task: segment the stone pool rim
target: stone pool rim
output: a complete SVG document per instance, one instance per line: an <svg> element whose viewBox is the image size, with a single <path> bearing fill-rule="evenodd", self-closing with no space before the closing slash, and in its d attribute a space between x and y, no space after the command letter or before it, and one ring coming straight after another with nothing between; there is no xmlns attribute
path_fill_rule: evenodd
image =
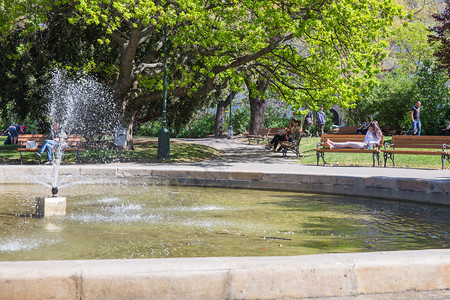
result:
<svg viewBox="0 0 450 300"><path fill-rule="evenodd" d="M94 165L61 165L59 171L61 176L72 175L97 179L104 178L131 179L137 182L150 182L155 184L162 183L172 185L225 188L271 190L276 190L294 192L317 193L338 195L377 198L429 204L450 205L450 171L424 170L403 170L401 175L393 173L390 169L375 173L369 168L343 168L342 174L334 168L334 173L326 173L331 168L306 168L281 171L264 165L260 165L260 170L251 169L247 170L233 168L203 167L189 165L159 164L150 165L125 163L126 164ZM23 174L39 173L52 168L51 166L31 166L0 167L0 179L2 183L27 183L27 178ZM433 176L419 177L424 174L433 174Z"/></svg>

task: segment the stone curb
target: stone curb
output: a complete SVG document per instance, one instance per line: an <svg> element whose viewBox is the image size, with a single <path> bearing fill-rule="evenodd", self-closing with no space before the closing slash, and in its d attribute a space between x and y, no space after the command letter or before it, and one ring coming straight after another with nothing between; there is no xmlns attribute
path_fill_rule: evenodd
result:
<svg viewBox="0 0 450 300"><path fill-rule="evenodd" d="M328 194L388 199L431 204L450 205L450 178L406 178L368 175L362 176L357 174L353 176L345 175L330 175L266 172L205 169L193 170L189 167L181 166L174 168L160 168L152 166L123 165L125 166L61 166L60 175L75 175L97 179L103 178L132 179L137 181L178 185L226 188L240 188ZM26 180L21 174L9 169L0 169L0 178L2 183L22 182ZM44 168L37 166L23 167L20 172L25 173L36 172Z"/></svg>
<svg viewBox="0 0 450 300"><path fill-rule="evenodd" d="M53 261L11 262L0 262L0 299L282 299L287 299L365 297L369 299L405 299L405 295L433 295L433 299L445 299L450 297L450 250L410 251L312 255L285 257L252 257L188 258L113 260ZM378 298L369 295L384 295Z"/></svg>

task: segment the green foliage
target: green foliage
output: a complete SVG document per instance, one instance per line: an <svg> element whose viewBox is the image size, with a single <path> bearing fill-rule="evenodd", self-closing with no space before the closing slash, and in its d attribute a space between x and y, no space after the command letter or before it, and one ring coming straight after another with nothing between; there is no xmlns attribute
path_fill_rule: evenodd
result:
<svg viewBox="0 0 450 300"><path fill-rule="evenodd" d="M394 75L388 75L381 80L379 84L369 93L361 98L363 99L356 104L357 108L350 113L353 119L355 125L360 125L368 115L369 117L376 118L381 126L388 126L399 133L401 130L405 130L410 127L410 121L409 112L414 103L414 81L413 77L404 73Z"/></svg>
<svg viewBox="0 0 450 300"><path fill-rule="evenodd" d="M430 135L440 135L440 129L445 127L450 119L450 95L446 84L448 79L445 73L437 68L427 61L418 71L415 77L416 82L415 99L419 100L422 103L420 115L421 122L424 133Z"/></svg>
<svg viewBox="0 0 450 300"><path fill-rule="evenodd" d="M429 35L429 39L430 43L436 47L434 54L441 64L441 65L450 75L450 45L449 40L450 25L449 21L450 15L450 1L444 1L443 5L445 5L444 9L439 10L435 10L432 16L437 24L434 26L430 26L429 31L430 29L431 34Z"/></svg>
<svg viewBox="0 0 450 300"><path fill-rule="evenodd" d="M248 101L244 101L240 104L236 105L236 104L232 105L232 114L231 118L232 120L233 132L237 134L244 132L247 132L250 121L250 107ZM225 114L224 123L224 128L227 129L229 125L229 110L228 108L228 113Z"/></svg>
<svg viewBox="0 0 450 300"><path fill-rule="evenodd" d="M214 133L215 115L211 113L201 113L196 116L190 121L189 125L182 127L168 127L169 132L171 137L205 137L209 135ZM148 122L136 127L135 134L139 136L156 137L158 136L158 133L162 126L160 120L155 122Z"/></svg>
<svg viewBox="0 0 450 300"><path fill-rule="evenodd" d="M159 131L162 127L162 126L161 122L157 121L153 122L148 122L134 127L134 135L138 136L153 137L157 137Z"/></svg>
<svg viewBox="0 0 450 300"><path fill-rule="evenodd" d="M214 133L215 117L215 111L210 109L205 112L196 114L193 119L189 122L187 126L179 127L169 128L172 137L204 137ZM291 109L282 102L271 98L267 103L265 114L266 127L286 127L290 120L287 116ZM247 98L245 100L237 104L233 104L231 117L232 121L233 130L236 135L248 131L250 119L250 108ZM137 126L135 130L135 134L141 136L158 136L158 132L161 128L161 124L158 120L157 122L148 122L140 126ZM229 125L229 110L227 110L224 119L224 129L227 129Z"/></svg>
<svg viewBox="0 0 450 300"><path fill-rule="evenodd" d="M0 69L4 71L0 73L0 85L6 88L0 89L0 110L4 120L12 114L15 122L32 126L40 132L44 132L48 128L47 111L47 100L44 96L43 90L49 80L52 69L56 66L74 71L81 69L86 72L95 72L97 78L106 81L110 79L112 65L119 52L117 48L98 45L95 41L101 32L101 28L92 26L88 27L84 22L69 24L66 17L73 14L74 7L70 5L62 6L56 5L46 12L49 20L39 31L29 31L21 27L9 30L9 34L0 39ZM30 47L19 55L17 45L21 40L34 41L29 43Z"/></svg>
<svg viewBox="0 0 450 300"><path fill-rule="evenodd" d="M354 109L350 110L348 116L353 120L354 124L361 124L367 116L378 119L380 125L389 127L399 133L411 127L411 123L410 110L418 100L422 103L420 116L423 134L436 135L440 133L440 128L444 128L450 117L450 106L448 89L446 85L447 79L446 75L430 62L426 61L417 71L413 76L405 73L400 73L396 75L388 75L381 79L379 85L372 89L371 92L363 96Z"/></svg>
<svg viewBox="0 0 450 300"><path fill-rule="evenodd" d="M383 69L388 70L395 70L400 68L407 72L415 73L423 61L432 59L435 46L428 43L429 27L436 24L431 16L442 9L443 5L440 1L435 1L397 0L403 7L404 11L408 14L408 18L401 20L396 20L393 25L391 34L388 39L389 43L389 51L387 56L383 62Z"/></svg>
<svg viewBox="0 0 450 300"><path fill-rule="evenodd" d="M24 16L29 24L26 28L44 29L52 27L51 11L70 6L69 13L60 13L66 25L73 25L81 35L86 34L86 46L81 53L74 42L73 53L81 54L82 62L78 67L101 73L103 79L115 87L115 95L124 105L124 117L129 122L134 122L133 117L144 108L148 113L159 114L158 108L162 93L162 57L163 28L168 27L168 91L174 102L188 102L230 84L236 90L241 86L250 69L259 69L255 73L264 71L274 84L274 90L294 107L299 108L306 102L319 102L323 107L328 102L338 102L343 106L353 103L358 95L371 84L379 62L385 55L384 51L387 45L384 40L395 17L401 15L401 10L393 0L345 0L329 1L289 0L275 4L270 0L215 1L187 0L167 3L148 0L131 1L127 0L91 0L74 2L69 0L42 0L35 4L20 0L16 1L7 0L8 7L2 6L0 17L3 33L11 29L18 16ZM19 43L11 53L23 56L31 48L24 43ZM66 36L70 50L60 56L70 56L72 49L68 32L63 30L61 36ZM174 108L183 112L183 105L174 104ZM155 115L151 116L146 115L146 120L155 119ZM48 69L49 60L44 65L42 69ZM95 54L99 48L102 56Z"/></svg>
<svg viewBox="0 0 450 300"><path fill-rule="evenodd" d="M265 101L265 128L276 127L286 127L289 123L291 119L287 116L292 114L292 110L290 106L283 102L278 99L271 97Z"/></svg>
<svg viewBox="0 0 450 300"><path fill-rule="evenodd" d="M200 137L204 137L211 134L214 134L215 116L214 114L202 114L194 119L186 128L176 129L174 133L176 137L192 137L196 138Z"/></svg>

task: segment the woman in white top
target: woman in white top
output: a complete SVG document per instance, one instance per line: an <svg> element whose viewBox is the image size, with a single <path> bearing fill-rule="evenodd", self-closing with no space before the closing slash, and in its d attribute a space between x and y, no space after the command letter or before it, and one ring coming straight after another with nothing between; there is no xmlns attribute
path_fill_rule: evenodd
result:
<svg viewBox="0 0 450 300"><path fill-rule="evenodd" d="M383 135L376 121L372 121L368 126L368 130L366 134L363 142L352 142L334 143L328 139L325 144L329 146L330 149L353 148L351 149L367 149L372 148L380 142Z"/></svg>

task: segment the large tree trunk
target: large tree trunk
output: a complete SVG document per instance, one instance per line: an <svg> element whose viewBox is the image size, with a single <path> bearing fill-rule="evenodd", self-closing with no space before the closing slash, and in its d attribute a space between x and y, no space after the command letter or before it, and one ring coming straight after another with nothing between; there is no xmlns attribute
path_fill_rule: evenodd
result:
<svg viewBox="0 0 450 300"><path fill-rule="evenodd" d="M264 128L265 118L264 116L265 112L265 103L264 94L268 86L269 82L266 78L258 78L254 84L249 77L246 80L246 84L249 91L250 114L250 121L249 134L253 135L258 133L259 129ZM256 88L257 92L253 90L252 85Z"/></svg>
<svg viewBox="0 0 450 300"><path fill-rule="evenodd" d="M235 93L233 92L223 101L219 101L217 105L216 117L215 122L215 138L220 138L223 134L223 121L226 107L230 105L231 101L234 97Z"/></svg>
<svg viewBox="0 0 450 300"><path fill-rule="evenodd" d="M122 117L121 122L123 126L127 131L127 144L125 148L126 149L130 150L134 150L133 135L133 130L136 117L138 115L139 111L135 111L134 113L131 112L126 110L122 115Z"/></svg>
<svg viewBox="0 0 450 300"><path fill-rule="evenodd" d="M217 108L215 122L215 138L218 138L222 136L223 132L223 119L225 111L225 109L228 104L225 103L228 101L219 101L217 104Z"/></svg>

